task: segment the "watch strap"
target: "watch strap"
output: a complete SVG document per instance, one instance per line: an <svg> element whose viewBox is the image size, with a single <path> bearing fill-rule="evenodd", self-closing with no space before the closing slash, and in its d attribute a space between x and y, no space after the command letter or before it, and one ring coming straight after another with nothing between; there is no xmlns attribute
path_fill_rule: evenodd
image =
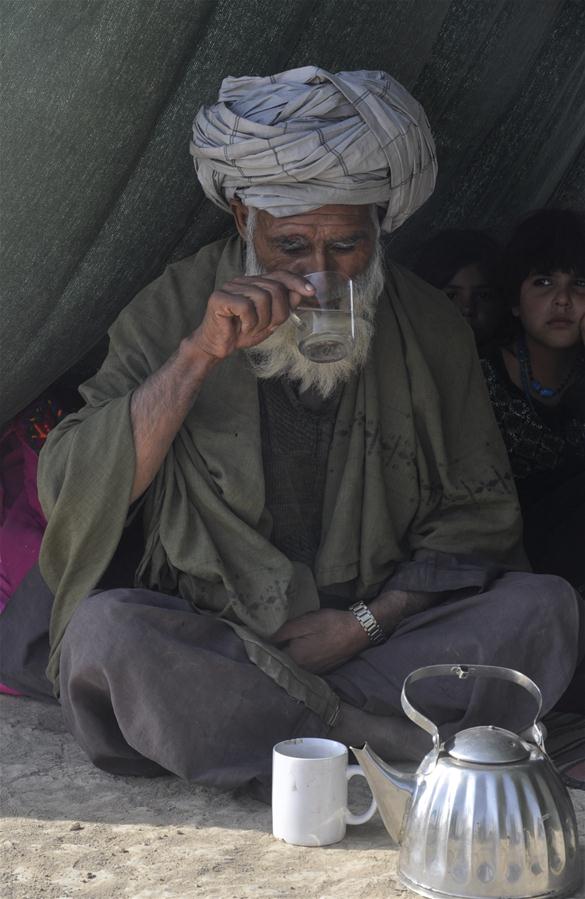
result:
<svg viewBox="0 0 585 899"><path fill-rule="evenodd" d="M371 643L377 645L386 642L386 636L375 617L363 601L359 601L349 606L349 609L366 632Z"/></svg>

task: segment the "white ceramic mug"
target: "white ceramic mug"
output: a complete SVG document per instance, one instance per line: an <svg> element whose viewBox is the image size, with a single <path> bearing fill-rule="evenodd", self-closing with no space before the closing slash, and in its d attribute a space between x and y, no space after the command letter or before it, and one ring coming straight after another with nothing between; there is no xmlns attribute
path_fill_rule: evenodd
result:
<svg viewBox="0 0 585 899"><path fill-rule="evenodd" d="M348 752L344 744L335 741L317 738L297 738L278 743L273 750L272 818L274 836L291 844L305 846L323 846L338 842L344 838L347 824L357 825L369 821L377 809L375 799L364 814L354 815L347 808L349 779L357 775L364 776L360 767L356 765L348 766Z"/></svg>

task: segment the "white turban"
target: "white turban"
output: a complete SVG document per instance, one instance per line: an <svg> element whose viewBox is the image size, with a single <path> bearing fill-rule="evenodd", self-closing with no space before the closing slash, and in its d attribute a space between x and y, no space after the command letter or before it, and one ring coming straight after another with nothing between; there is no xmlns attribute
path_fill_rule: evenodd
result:
<svg viewBox="0 0 585 899"><path fill-rule="evenodd" d="M334 74L310 65L267 77L226 78L222 83L218 103L200 108L193 125L193 137L190 147L199 180L207 196L220 207L229 211L229 200L237 197L246 205L264 209L278 217L304 213L328 204L378 204L387 210L381 227L386 231L395 230L427 200L434 188L437 170L434 141L423 107L396 81L383 71L359 71Z"/></svg>

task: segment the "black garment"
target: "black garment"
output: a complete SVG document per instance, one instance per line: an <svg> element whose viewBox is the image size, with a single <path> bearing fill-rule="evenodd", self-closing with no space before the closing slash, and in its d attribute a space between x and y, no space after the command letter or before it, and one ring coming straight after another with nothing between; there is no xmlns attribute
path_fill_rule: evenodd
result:
<svg viewBox="0 0 585 899"><path fill-rule="evenodd" d="M271 542L292 561L302 562L312 569L321 539L322 510L329 450L333 434L340 392L325 401L313 393L297 395L294 386L285 379L258 380L263 462L267 508L271 514L273 522Z"/></svg>
<svg viewBox="0 0 585 899"><path fill-rule="evenodd" d="M563 397L558 405L551 407L533 398L529 399L509 378L501 352L481 360L494 413L507 449L524 519L526 552L535 571L560 574L581 591L585 590L585 383L575 384Z"/></svg>
<svg viewBox="0 0 585 899"><path fill-rule="evenodd" d="M549 406L533 398L528 400L523 391L514 384L508 374L501 353L501 351L481 360L493 409L507 449L521 504L524 509L542 498L546 493L569 480L574 476L585 471L585 409L564 397L557 406ZM570 395L577 399L577 390Z"/></svg>

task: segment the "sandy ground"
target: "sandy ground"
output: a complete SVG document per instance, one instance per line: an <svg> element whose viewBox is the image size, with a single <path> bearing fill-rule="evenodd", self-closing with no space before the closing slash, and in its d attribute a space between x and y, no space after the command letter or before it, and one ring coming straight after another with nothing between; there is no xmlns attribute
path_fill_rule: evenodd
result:
<svg viewBox="0 0 585 899"><path fill-rule="evenodd" d="M0 810L0 897L8 899L64 899L70 897L153 899L247 899L251 897L302 899L406 899L414 895L400 885L396 876L397 852L391 848L386 832L377 814L367 825L349 829L347 838L336 846L320 849L292 847L272 839L270 808L250 799L239 799L168 777L151 780L107 776L92 766L65 730L57 707L26 700L0 696L2 787ZM585 792L572 793L580 821L581 840L585 846ZM367 792L358 788L355 805L367 806ZM574 896L585 899L585 889Z"/></svg>

